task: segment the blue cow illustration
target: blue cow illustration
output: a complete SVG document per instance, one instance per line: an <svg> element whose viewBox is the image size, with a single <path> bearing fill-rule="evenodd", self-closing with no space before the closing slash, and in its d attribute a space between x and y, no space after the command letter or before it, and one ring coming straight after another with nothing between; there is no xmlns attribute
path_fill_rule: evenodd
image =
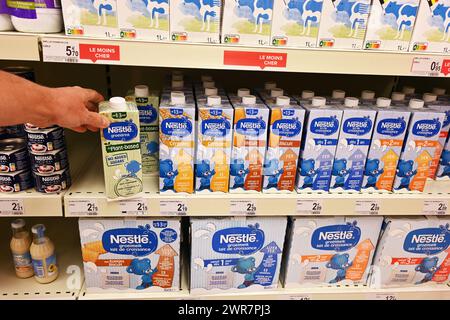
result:
<svg viewBox="0 0 450 320"><path fill-rule="evenodd" d="M231 268L232 272L234 272L245 275L244 276L244 281L240 286L239 284L238 288L241 289L248 287L254 283L254 275L256 270L255 263L255 258L253 257L249 257L247 258L241 258L237 261L236 265Z"/></svg>
<svg viewBox="0 0 450 320"><path fill-rule="evenodd" d="M335 159L333 166L332 175L336 177L335 182L333 188L343 187L345 182L346 177L350 174L352 170L351 169L347 169L347 161L344 159Z"/></svg>
<svg viewBox="0 0 450 320"><path fill-rule="evenodd" d="M308 0L290 0L287 4L288 11L295 10L299 12L297 16L296 22L303 26L302 30L301 35L310 35L311 23L318 23L320 18L323 3L322 1ZM292 19L289 16L288 19ZM300 17L300 19L297 18Z"/></svg>
<svg viewBox="0 0 450 320"><path fill-rule="evenodd" d="M221 7L221 0L184 0L184 5L189 4L193 4L197 8L197 12L200 16L202 21L202 26L201 31L205 31L210 32L210 26L211 18L218 17Z"/></svg>
<svg viewBox="0 0 450 320"><path fill-rule="evenodd" d="M349 262L349 254L345 253L343 254L336 254L332 256L330 260L326 265L326 267L335 270L337 270L336 277L333 279L328 282L330 283L336 283L341 281L345 279L347 270L349 268L352 266L352 262Z"/></svg>
<svg viewBox="0 0 450 320"><path fill-rule="evenodd" d="M418 7L411 4L397 3L397 1L389 1L389 2L385 9L385 14L391 14L395 16L396 20L397 31L396 35L393 39L403 39L405 29L413 27Z"/></svg>
<svg viewBox="0 0 450 320"><path fill-rule="evenodd" d="M284 172L283 168L279 169L279 165L280 163L278 159L271 159L264 164L264 175L269 177L268 185L264 189L277 188L278 184L278 181L280 177Z"/></svg>
<svg viewBox="0 0 450 320"><path fill-rule="evenodd" d="M450 150L443 150L440 161L439 175L440 177L449 176L450 178Z"/></svg>
<svg viewBox="0 0 450 320"><path fill-rule="evenodd" d="M133 259L129 265L126 270L128 273L143 276L141 277L142 283L135 289L142 290L153 286L153 279L152 281L153 274L157 272L157 268L152 269L150 259L145 258L143 259Z"/></svg>
<svg viewBox="0 0 450 320"><path fill-rule="evenodd" d="M169 10L169 7L168 0L142 0L147 9L150 14L150 27L153 28L151 27L159 28L159 15L164 14L168 14Z"/></svg>
<svg viewBox="0 0 450 320"><path fill-rule="evenodd" d="M113 0L91 0L92 3L96 11L98 17L97 24L98 25L107 25L107 13L114 13L116 10L116 2Z"/></svg>
<svg viewBox="0 0 450 320"><path fill-rule="evenodd" d="M417 271L421 273L424 273L425 275L423 279L415 283L416 284L420 284L425 283L431 281L434 275L439 268L437 265L439 260L438 257L424 257L422 261L415 269Z"/></svg>
<svg viewBox="0 0 450 320"><path fill-rule="evenodd" d="M141 163L135 160L133 160L125 164L125 169L127 170L129 178L130 177L137 177L137 173L141 170Z"/></svg>
<svg viewBox="0 0 450 320"><path fill-rule="evenodd" d="M397 177L398 177L402 178L400 183L398 187L396 188L397 190L405 188L409 190L409 185L411 180L417 172L417 170L413 170L414 162L415 161L410 160L406 161L404 160L400 160L397 169Z"/></svg>
<svg viewBox="0 0 450 320"><path fill-rule="evenodd" d="M348 0L341 0L337 6L336 9L337 12L345 12L348 16L350 23L350 30L349 37L355 37L358 35L359 27L364 26L366 18L364 14L367 14L369 10L369 4L358 1Z"/></svg>
<svg viewBox="0 0 450 320"><path fill-rule="evenodd" d="M366 165L364 174L368 177L367 183L365 187L366 188L367 188L371 187L376 188L376 183L380 175L383 174L384 170L379 168L380 162L380 160L376 159L368 159Z"/></svg>
<svg viewBox="0 0 450 320"><path fill-rule="evenodd" d="M173 170L173 161L168 159L160 161L160 178L164 178L163 183L163 191L172 190L174 190L174 182L175 178L178 174L178 170Z"/></svg>
<svg viewBox="0 0 450 320"><path fill-rule="evenodd" d="M234 180L234 184L232 188L233 189L240 188L244 188L245 176L249 173L249 169L245 169L245 167L244 160L240 159L234 159L230 165L230 175L235 177Z"/></svg>
<svg viewBox="0 0 450 320"><path fill-rule="evenodd" d="M253 16L253 20L255 24L254 33L262 33L262 31L264 20L269 21L271 20L272 16L273 4L274 0L236 0L239 8L242 7L246 7L250 8Z"/></svg>
<svg viewBox="0 0 450 320"><path fill-rule="evenodd" d="M196 177L200 178L200 185L197 190L206 190L210 189L210 185L211 179L215 174L216 173L214 169L212 170L211 171L210 162L207 160L203 160L198 164L196 166Z"/></svg>
<svg viewBox="0 0 450 320"><path fill-rule="evenodd" d="M148 143L147 143L146 147L148 154L148 155L152 156L157 157L157 154L159 150L159 144L156 142L150 142Z"/></svg>
<svg viewBox="0 0 450 320"><path fill-rule="evenodd" d="M300 171L300 175L304 177L304 183L302 187L303 188L312 188L314 182L314 178L317 174L317 170L315 168L315 160L313 159L306 159L301 162Z"/></svg>
<svg viewBox="0 0 450 320"><path fill-rule="evenodd" d="M450 35L450 6L446 6L445 4L440 3L439 2L435 8L434 7L433 12L432 12L434 16L439 16L442 18L443 24L443 36L441 40L444 41L449 41Z"/></svg>

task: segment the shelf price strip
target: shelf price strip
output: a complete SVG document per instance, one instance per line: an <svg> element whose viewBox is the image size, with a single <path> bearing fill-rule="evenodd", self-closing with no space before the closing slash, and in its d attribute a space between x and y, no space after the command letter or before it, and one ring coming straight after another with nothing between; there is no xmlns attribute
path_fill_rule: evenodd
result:
<svg viewBox="0 0 450 320"><path fill-rule="evenodd" d="M24 207L23 200L17 199L13 199L1 200L0 198L0 215L5 216L9 216L24 215Z"/></svg>
<svg viewBox="0 0 450 320"><path fill-rule="evenodd" d="M71 199L70 201L69 199L68 209L69 213L68 211L69 216L96 216L98 215L99 209L97 204L95 200L84 200L86 199L75 200Z"/></svg>
<svg viewBox="0 0 450 320"><path fill-rule="evenodd" d="M122 214L127 215L135 216L136 215L147 215L148 213L148 204L146 200L141 198L142 199L137 199L121 200L119 203L120 210Z"/></svg>
<svg viewBox="0 0 450 320"><path fill-rule="evenodd" d="M189 207L187 203L187 201L181 200L174 200L170 199L172 200L160 200L160 214L163 215L168 215L185 216L187 215L189 211Z"/></svg>
<svg viewBox="0 0 450 320"><path fill-rule="evenodd" d="M357 214L361 214L378 215L380 211L380 207L381 207L379 202L375 200L356 200L355 205L355 213Z"/></svg>
<svg viewBox="0 0 450 320"><path fill-rule="evenodd" d="M411 72L413 75L432 76L430 77L447 76L450 72L450 59L446 59L442 57L436 57L422 56L420 57L414 57L411 68Z"/></svg>
<svg viewBox="0 0 450 320"><path fill-rule="evenodd" d="M425 215L443 215L447 214L448 210L448 201L446 200L424 200L423 208L422 213Z"/></svg>
<svg viewBox="0 0 450 320"><path fill-rule="evenodd" d="M323 204L321 200L317 199L298 199L297 201L296 214L320 215L323 209Z"/></svg>
<svg viewBox="0 0 450 320"><path fill-rule="evenodd" d="M239 200L233 199L231 200L230 201L230 214L235 215L256 215L258 207L256 200L245 199Z"/></svg>

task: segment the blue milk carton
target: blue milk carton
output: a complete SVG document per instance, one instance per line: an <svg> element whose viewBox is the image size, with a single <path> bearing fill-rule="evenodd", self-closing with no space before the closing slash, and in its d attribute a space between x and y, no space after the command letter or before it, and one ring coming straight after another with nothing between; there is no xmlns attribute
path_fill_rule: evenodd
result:
<svg viewBox="0 0 450 320"><path fill-rule="evenodd" d="M362 185L365 166L371 140L376 115L376 111L368 107L358 106L359 99L350 97L345 99L345 103L342 109L344 110L337 148L334 161L330 188L337 190L351 190L360 191Z"/></svg>
<svg viewBox="0 0 450 320"><path fill-rule="evenodd" d="M369 152L365 167L363 184L362 188L369 191L380 190L392 191L393 182L395 178L397 165L399 160L407 130L410 116L410 112L407 108L391 107L391 99L379 97L377 101L376 105L373 109L377 110L377 115L373 134Z"/></svg>
<svg viewBox="0 0 450 320"><path fill-rule="evenodd" d="M438 141L430 168L429 178L435 179L437 174L437 170L441 159L442 154L449 136L450 124L450 104L448 103L435 102L427 107L435 111L440 111L445 113L445 117L441 130ZM436 97L436 95L433 96Z"/></svg>
<svg viewBox="0 0 450 320"><path fill-rule="evenodd" d="M444 149L442 152L439 164L437 171L437 175L436 175L438 179L446 179L450 178L450 139L448 139Z"/></svg>
<svg viewBox="0 0 450 320"><path fill-rule="evenodd" d="M343 111L337 108L331 107L326 105L326 99L322 97L314 97L312 101L311 105L304 105L306 112L306 126L304 130L304 137L302 143L300 160L297 179L297 190L308 191L313 190L328 191L330 183L334 157L338 140L341 121Z"/></svg>
<svg viewBox="0 0 450 320"><path fill-rule="evenodd" d="M228 217L224 218L191 218L191 256L190 293L220 293L226 291L258 291L277 288L287 223L286 217Z"/></svg>

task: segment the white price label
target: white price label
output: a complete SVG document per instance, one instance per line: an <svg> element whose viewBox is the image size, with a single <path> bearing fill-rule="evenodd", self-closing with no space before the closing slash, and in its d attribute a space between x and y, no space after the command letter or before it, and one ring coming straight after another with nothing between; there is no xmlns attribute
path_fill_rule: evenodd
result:
<svg viewBox="0 0 450 320"><path fill-rule="evenodd" d="M368 300L381 300L390 301L399 300L397 294L395 293L374 293L376 294L371 294L368 296Z"/></svg>
<svg viewBox="0 0 450 320"><path fill-rule="evenodd" d="M74 63L78 63L80 54L79 45L78 41L74 40L56 39L42 39L43 61L46 62L51 62Z"/></svg>
<svg viewBox="0 0 450 320"><path fill-rule="evenodd" d="M311 296L306 294L300 294L298 295L290 295L288 296L288 300L311 300Z"/></svg>
<svg viewBox="0 0 450 320"><path fill-rule="evenodd" d="M423 210L423 214L426 215L444 215L447 213L448 209L448 201L446 200L425 200L424 203Z"/></svg>
<svg viewBox="0 0 450 320"><path fill-rule="evenodd" d="M160 200L160 214L163 215L173 215L184 216L188 214L188 206L186 202L187 201L179 200Z"/></svg>
<svg viewBox="0 0 450 320"><path fill-rule="evenodd" d="M0 200L0 215L5 216L25 215L24 214L24 209L23 200L17 199Z"/></svg>
<svg viewBox="0 0 450 320"><path fill-rule="evenodd" d="M355 203L355 213L359 214L363 214L378 215L380 210L380 205L377 201L373 200L357 200Z"/></svg>
<svg viewBox="0 0 450 320"><path fill-rule="evenodd" d="M230 214L235 215L255 215L257 211L257 205L256 200L230 200Z"/></svg>
<svg viewBox="0 0 450 320"><path fill-rule="evenodd" d="M317 199L298 199L297 202L296 214L312 214L316 215L321 214L321 213L323 209L323 205L321 201Z"/></svg>
<svg viewBox="0 0 450 320"><path fill-rule="evenodd" d="M70 216L97 216L98 214L99 209L97 204L96 201L91 199L89 200L79 199L81 200L70 199L68 205L68 212Z"/></svg>
<svg viewBox="0 0 450 320"><path fill-rule="evenodd" d="M443 59L442 57L432 57L425 56L421 57L414 57L411 68L411 73L417 75L427 76L431 76L435 77L441 74Z"/></svg>
<svg viewBox="0 0 450 320"><path fill-rule="evenodd" d="M148 203L146 199L130 199L126 200L121 200L119 203L120 210L122 214L129 215L144 215L148 214Z"/></svg>

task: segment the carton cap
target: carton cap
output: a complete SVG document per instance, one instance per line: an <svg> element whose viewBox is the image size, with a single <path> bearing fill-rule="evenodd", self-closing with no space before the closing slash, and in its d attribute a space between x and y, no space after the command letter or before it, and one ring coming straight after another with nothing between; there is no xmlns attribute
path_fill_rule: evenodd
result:
<svg viewBox="0 0 450 320"><path fill-rule="evenodd" d="M180 70L173 70L172 72L172 76L176 75L177 76L183 76L183 72Z"/></svg>
<svg viewBox="0 0 450 320"><path fill-rule="evenodd" d="M243 97L249 95L250 95L250 90L247 88L239 88L237 92L237 96L242 98Z"/></svg>
<svg viewBox="0 0 450 320"><path fill-rule="evenodd" d="M370 90L363 90L361 93L361 99L366 100L374 99L375 97L375 92Z"/></svg>
<svg viewBox="0 0 450 320"><path fill-rule="evenodd" d="M252 105L256 104L256 97L253 95L249 95L242 97L242 103L246 105Z"/></svg>
<svg viewBox="0 0 450 320"><path fill-rule="evenodd" d="M420 99L411 99L409 102L409 107L413 109L420 109L424 107L424 101Z"/></svg>
<svg viewBox="0 0 450 320"><path fill-rule="evenodd" d="M387 108L390 107L391 103L391 99L384 97L378 97L376 103L377 107L383 108Z"/></svg>
<svg viewBox="0 0 450 320"><path fill-rule="evenodd" d="M207 97L207 105L210 106L220 106L221 104L221 97L216 95L212 95Z"/></svg>
<svg viewBox="0 0 450 320"><path fill-rule="evenodd" d="M403 86L402 91L405 95L411 95L415 93L415 88L411 86Z"/></svg>
<svg viewBox="0 0 450 320"><path fill-rule="evenodd" d="M181 81L184 79L183 75L175 74L176 75L172 75L172 80Z"/></svg>
<svg viewBox="0 0 450 320"><path fill-rule="evenodd" d="M171 96L171 104L174 105L184 105L186 100L184 94L176 93L172 93Z"/></svg>
<svg viewBox="0 0 450 320"><path fill-rule="evenodd" d="M284 94L284 90L280 88L273 88L275 89L271 89L271 93L270 93L272 98L275 98L283 95Z"/></svg>
<svg viewBox="0 0 450 320"><path fill-rule="evenodd" d="M218 93L218 89L215 87L205 87L205 95L208 96L216 96Z"/></svg>
<svg viewBox="0 0 450 320"><path fill-rule="evenodd" d="M208 75L201 75L201 81L204 82L209 81L213 81L213 80L212 76Z"/></svg>
<svg viewBox="0 0 450 320"><path fill-rule="evenodd" d="M437 101L437 95L433 93L425 93L424 92L423 97L424 102L432 102Z"/></svg>
<svg viewBox="0 0 450 320"><path fill-rule="evenodd" d="M301 95L302 99L310 99L314 97L315 95L314 91L308 90L303 90Z"/></svg>
<svg viewBox="0 0 450 320"><path fill-rule="evenodd" d="M11 226L13 229L17 229L25 227L25 220L23 219L17 219L12 222L11 221Z"/></svg>
<svg viewBox="0 0 450 320"><path fill-rule="evenodd" d="M138 97L148 97L149 95L149 87L146 85L138 85L134 87L135 96Z"/></svg>
<svg viewBox="0 0 450 320"><path fill-rule="evenodd" d="M401 101L405 100L405 94L401 92L393 92L391 96L392 101Z"/></svg>
<svg viewBox="0 0 450 320"><path fill-rule="evenodd" d="M324 107L326 104L326 99L323 97L313 97L312 100L312 106L319 107Z"/></svg>
<svg viewBox="0 0 450 320"><path fill-rule="evenodd" d="M126 100L122 97L113 97L109 99L110 105L110 107L114 109L120 109L125 108L126 110L127 105Z"/></svg>
<svg viewBox="0 0 450 320"><path fill-rule="evenodd" d="M344 105L347 107L357 107L359 104L359 99L355 97L346 97L344 101Z"/></svg>
<svg viewBox="0 0 450 320"><path fill-rule="evenodd" d="M203 81L203 87L215 87L215 82L212 80L206 80L208 81Z"/></svg>
<svg viewBox="0 0 450 320"><path fill-rule="evenodd" d="M345 91L341 90L333 90L332 93L332 98L337 99L341 99L345 98Z"/></svg>
<svg viewBox="0 0 450 320"><path fill-rule="evenodd" d="M184 81L182 80L172 80L172 88L180 88L184 87Z"/></svg>
<svg viewBox="0 0 450 320"><path fill-rule="evenodd" d="M272 81L267 81L269 82L265 82L264 86L265 90L270 91L268 90L275 89L277 86L276 82Z"/></svg>
<svg viewBox="0 0 450 320"><path fill-rule="evenodd" d="M276 105L281 106L289 106L290 104L290 98L286 96L278 96L276 100Z"/></svg>
<svg viewBox="0 0 450 320"><path fill-rule="evenodd" d="M445 95L446 91L446 89L442 88L434 87L436 88L433 88L432 92L437 95Z"/></svg>

